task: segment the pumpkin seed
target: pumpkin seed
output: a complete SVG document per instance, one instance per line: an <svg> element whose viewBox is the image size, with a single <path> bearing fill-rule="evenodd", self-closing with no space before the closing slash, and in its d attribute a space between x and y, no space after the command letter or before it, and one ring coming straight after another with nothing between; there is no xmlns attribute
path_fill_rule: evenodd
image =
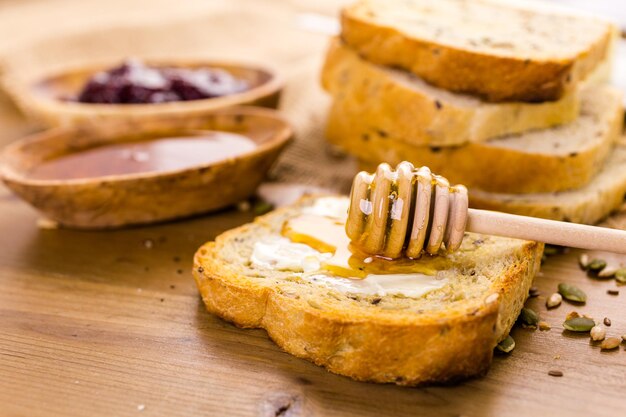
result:
<svg viewBox="0 0 626 417"><path fill-rule="evenodd" d="M604 340L606 336L606 332L604 328L600 326L594 326L590 331L590 336L593 341L600 341Z"/></svg>
<svg viewBox="0 0 626 417"><path fill-rule="evenodd" d="M539 321L539 317L537 313L533 310L529 308L522 308L522 309L519 316L520 321L524 324L530 326L537 326L537 325Z"/></svg>
<svg viewBox="0 0 626 417"><path fill-rule="evenodd" d="M588 268L590 260L588 254L584 253L580 255L579 260L579 264L582 269L585 270Z"/></svg>
<svg viewBox="0 0 626 417"><path fill-rule="evenodd" d="M515 342L513 338L509 335L499 343L496 347L499 351L506 353L510 353L515 347Z"/></svg>
<svg viewBox="0 0 626 417"><path fill-rule="evenodd" d="M253 207L253 211L255 215L262 215L270 212L270 211L274 210L274 206L270 203L260 200L255 203Z"/></svg>
<svg viewBox="0 0 626 417"><path fill-rule="evenodd" d="M567 300L577 302L582 302L582 303L586 302L587 297L585 293L577 287L573 285L565 283L560 283L558 286L558 292Z"/></svg>
<svg viewBox="0 0 626 417"><path fill-rule="evenodd" d="M557 293L553 293L546 301L546 307L549 309L554 308L560 305L562 301L562 297L561 294Z"/></svg>
<svg viewBox="0 0 626 417"><path fill-rule="evenodd" d="M576 317L565 321L562 326L567 330L578 332L588 332L595 326L595 322L591 319L586 317Z"/></svg>
<svg viewBox="0 0 626 417"><path fill-rule="evenodd" d="M589 264L588 266L588 270L592 271L597 273L604 269L607 265L606 261L602 259L593 259Z"/></svg>
<svg viewBox="0 0 626 417"><path fill-rule="evenodd" d="M626 268L619 268L615 273L615 280L623 284L626 284Z"/></svg>
<svg viewBox="0 0 626 417"><path fill-rule="evenodd" d="M620 343L620 339L616 337L609 337L611 338L607 338L602 342L601 346L601 350L610 350L614 349L618 347Z"/></svg>

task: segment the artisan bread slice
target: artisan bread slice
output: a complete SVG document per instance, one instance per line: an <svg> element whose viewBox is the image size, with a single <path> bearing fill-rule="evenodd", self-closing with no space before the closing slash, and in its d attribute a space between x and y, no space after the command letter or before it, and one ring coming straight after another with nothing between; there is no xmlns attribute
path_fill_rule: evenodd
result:
<svg viewBox="0 0 626 417"><path fill-rule="evenodd" d="M538 193L521 195L485 192L477 189L470 190L470 205L474 207L507 212L524 215L581 223L594 224L605 218L622 205L626 197L626 145L621 144L612 151L603 168L595 178L588 184L576 190L554 193Z"/></svg>
<svg viewBox="0 0 626 417"><path fill-rule="evenodd" d="M622 93L608 86L587 87L581 92L582 102L580 117L568 124L548 129L533 131L492 140L455 147L441 147L413 146L391 133L380 134L378 125L371 125L371 119L363 116L341 98L336 98L328 118L327 139L364 161L365 169L373 172L378 163L387 162L394 166L405 159L417 166L427 165L434 172L444 176L454 183L461 183L469 188L510 194L555 192L579 188L589 183L601 169L608 154L615 143L620 138L623 121Z"/></svg>
<svg viewBox="0 0 626 417"><path fill-rule="evenodd" d="M303 213L323 199L325 206L334 201L347 208L347 197L307 198L293 206L277 210L248 224L226 232L200 248L195 255L193 273L203 299L209 311L241 327L264 328L275 342L287 352L325 367L330 371L364 381L389 382L404 385L451 381L483 373L488 369L496 343L507 335L521 309L540 264L543 245L538 243L490 236L467 234L460 251L445 256L413 261L427 263L435 261L447 265L434 272L436 280L443 279L441 286L422 295L406 296L395 294L390 290L386 293L353 292L339 289L347 279L325 274L322 279L316 270L306 272L275 263L258 265L256 252L267 240L278 239L286 221Z"/></svg>
<svg viewBox="0 0 626 417"><path fill-rule="evenodd" d="M330 43L322 73L322 86L355 115L368 123L372 130L368 135L382 136L387 135L414 145L425 146L448 146L483 141L500 136L524 132L529 130L546 128L573 121L579 113L579 99L577 91L570 92L556 102L530 103L516 102L492 104L467 95L457 94L435 87L406 71L382 67L366 61L340 41L334 38ZM342 114L348 109L341 109Z"/></svg>
<svg viewBox="0 0 626 417"><path fill-rule="evenodd" d="M342 23L341 38L367 60L378 64L406 69L432 84L451 91L473 94L491 101L547 101L559 99L565 92L588 74L607 56L616 28L609 23L595 19L532 9L528 6L512 6L489 0L361 0L341 12Z"/></svg>

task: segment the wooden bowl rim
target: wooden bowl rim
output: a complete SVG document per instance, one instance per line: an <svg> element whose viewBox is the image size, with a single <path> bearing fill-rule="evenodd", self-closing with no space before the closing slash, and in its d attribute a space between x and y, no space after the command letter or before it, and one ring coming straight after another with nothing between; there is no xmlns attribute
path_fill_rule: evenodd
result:
<svg viewBox="0 0 626 417"><path fill-rule="evenodd" d="M277 110L248 106L238 106L218 110L211 113L209 117L215 115L238 116L270 119L277 123L277 127L271 137L251 150L238 155L234 157L211 163L199 164L184 168L174 170L145 172L65 180L55 179L30 179L22 172L11 167L7 160L9 155L25 145L33 143L53 140L60 135L72 135L85 134L85 130L78 128L56 127L32 134L13 142L0 151L0 178L4 181L34 188L85 186L97 184L102 182L119 184L145 180L165 179L182 175L193 172L237 163L241 160L265 154L274 149L283 147L291 141L294 135L293 127ZM152 131L148 129L144 133L148 134ZM180 129L186 131L191 129Z"/></svg>
<svg viewBox="0 0 626 417"><path fill-rule="evenodd" d="M35 91L38 85L48 80L70 73L93 69L93 72L112 67L113 63L109 60L87 66L68 68L35 80L19 80L19 76L13 76L11 70L2 75L3 88L16 97L29 97L41 105L69 114L126 114L130 112L134 114L153 114L188 111L207 109L220 109L226 107L238 105L272 95L283 89L285 84L284 78L276 68L268 65L237 61L174 59L145 59L144 62L163 65L180 66L203 66L219 68L234 67L251 70L268 76L268 80L256 86L238 93L218 97L195 100L148 104L116 104L82 103L62 100L53 96Z"/></svg>

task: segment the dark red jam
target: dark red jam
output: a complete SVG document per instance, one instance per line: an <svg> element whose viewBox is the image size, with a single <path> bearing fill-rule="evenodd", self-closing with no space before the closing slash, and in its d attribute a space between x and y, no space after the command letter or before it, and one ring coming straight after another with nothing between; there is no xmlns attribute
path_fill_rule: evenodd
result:
<svg viewBox="0 0 626 417"><path fill-rule="evenodd" d="M203 68L192 69L167 67L151 67L137 60L127 60L120 66L94 74L86 83L78 96L78 101L84 103L117 104L148 104L205 99L234 94L249 89L248 83L221 69Z"/></svg>

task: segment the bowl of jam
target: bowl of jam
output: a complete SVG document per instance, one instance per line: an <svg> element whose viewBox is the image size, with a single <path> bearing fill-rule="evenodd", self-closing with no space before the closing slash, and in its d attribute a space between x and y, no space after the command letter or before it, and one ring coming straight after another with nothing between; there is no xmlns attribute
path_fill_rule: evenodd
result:
<svg viewBox="0 0 626 417"><path fill-rule="evenodd" d="M122 62L68 69L33 80L24 79L18 74L9 72L3 75L3 86L25 113L31 116L45 126L66 126L86 128L93 131L101 130L123 132L140 127L164 128L171 122L182 118L202 116L216 110L237 105L252 105L271 108L277 108L283 85L282 79L275 70L260 66L209 61L163 62L128 59Z"/></svg>
<svg viewBox="0 0 626 417"><path fill-rule="evenodd" d="M0 174L4 182L13 192L36 208L47 218L67 227L82 228L110 228L158 222L214 211L234 204L252 195L280 153L292 138L292 127L273 110L251 107L231 107L205 115L177 120L164 128L145 127L121 134L87 131L77 128L55 128L19 140L6 147L0 155Z"/></svg>

